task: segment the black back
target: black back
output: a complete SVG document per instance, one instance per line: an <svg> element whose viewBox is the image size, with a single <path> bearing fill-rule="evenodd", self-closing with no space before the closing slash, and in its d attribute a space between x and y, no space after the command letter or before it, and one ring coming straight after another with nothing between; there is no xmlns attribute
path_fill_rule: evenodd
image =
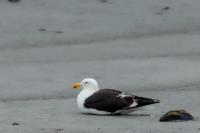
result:
<svg viewBox="0 0 200 133"><path fill-rule="evenodd" d="M117 111L125 108L132 104L134 102L132 97L128 97L122 98L118 95L122 93L123 92L119 91L110 89L102 89L94 93L94 94L87 98L84 104L84 105L86 108L90 108L95 109L100 111L104 111L108 112L113 113Z"/></svg>

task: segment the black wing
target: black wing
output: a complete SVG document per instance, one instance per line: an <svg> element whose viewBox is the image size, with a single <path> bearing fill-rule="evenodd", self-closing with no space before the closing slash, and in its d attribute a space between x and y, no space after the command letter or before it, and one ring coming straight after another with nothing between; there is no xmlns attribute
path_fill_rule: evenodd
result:
<svg viewBox="0 0 200 133"><path fill-rule="evenodd" d="M119 95L123 93L120 91L109 89L102 89L100 90L89 97L86 100L84 104L85 107L88 108L96 109L96 110L109 112L112 113L130 106L134 101L133 97L131 96L122 97Z"/></svg>
<svg viewBox="0 0 200 133"><path fill-rule="evenodd" d="M159 103L161 102L157 99L146 98L137 96L134 96L135 102L136 100L137 106L135 107L140 107L152 104Z"/></svg>

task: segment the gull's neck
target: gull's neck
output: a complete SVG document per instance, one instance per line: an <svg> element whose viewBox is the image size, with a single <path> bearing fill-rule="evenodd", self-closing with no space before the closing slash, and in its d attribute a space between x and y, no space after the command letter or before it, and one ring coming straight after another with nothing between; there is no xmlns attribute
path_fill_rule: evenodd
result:
<svg viewBox="0 0 200 133"><path fill-rule="evenodd" d="M84 87L82 91L86 91L95 92L100 90L98 86L96 87L92 87L94 88L88 87Z"/></svg>

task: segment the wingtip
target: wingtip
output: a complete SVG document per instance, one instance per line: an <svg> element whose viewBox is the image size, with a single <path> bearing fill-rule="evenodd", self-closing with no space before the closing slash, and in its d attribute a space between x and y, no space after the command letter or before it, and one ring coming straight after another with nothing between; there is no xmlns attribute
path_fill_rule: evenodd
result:
<svg viewBox="0 0 200 133"><path fill-rule="evenodd" d="M153 99L153 102L156 103L160 103L160 100L156 99Z"/></svg>
<svg viewBox="0 0 200 133"><path fill-rule="evenodd" d="M138 105L137 106L139 107L148 105L153 104L160 103L160 100L156 99L147 98L141 97L135 97L135 99Z"/></svg>

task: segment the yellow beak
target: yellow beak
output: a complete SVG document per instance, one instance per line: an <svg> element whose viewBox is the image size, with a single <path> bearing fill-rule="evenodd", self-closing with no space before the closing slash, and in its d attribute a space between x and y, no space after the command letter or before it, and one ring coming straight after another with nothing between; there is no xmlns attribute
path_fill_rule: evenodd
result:
<svg viewBox="0 0 200 133"><path fill-rule="evenodd" d="M73 89L80 89L81 85L80 83L74 83L72 86Z"/></svg>

